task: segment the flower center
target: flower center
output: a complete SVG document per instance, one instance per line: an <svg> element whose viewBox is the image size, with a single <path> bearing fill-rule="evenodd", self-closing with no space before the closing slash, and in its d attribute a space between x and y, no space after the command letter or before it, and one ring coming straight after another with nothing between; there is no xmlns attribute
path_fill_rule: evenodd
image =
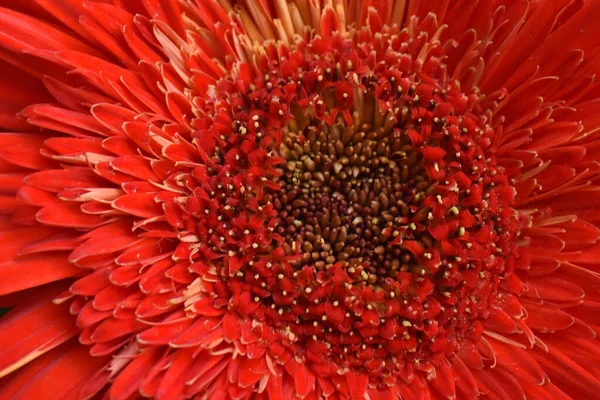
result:
<svg viewBox="0 0 600 400"><path fill-rule="evenodd" d="M210 117L197 135L205 151L206 166L199 174L203 189L190 204L206 212L194 233L208 243L202 257L218 268L220 296L231 299L228 306L259 335L279 338L270 348L275 357L295 356L323 374L336 374L342 369L356 369L370 374L375 381L392 383L405 363L424 369L455 351L461 339L477 337L504 276L512 272L516 250L517 215L511 207L515 192L506 174L497 166L493 149L495 132L489 125L490 112L480 109L478 96L464 94L432 51L411 49L402 34L385 27L374 36L367 28L353 34L306 40L278 53L267 45L266 54L255 62L267 73L250 78L242 69L237 76L223 79L204 105Z"/></svg>
<svg viewBox="0 0 600 400"><path fill-rule="evenodd" d="M411 255L389 245L389 232L397 227L408 226L411 204L420 204L419 198L415 199L417 193L432 190L419 156L412 148L409 137L399 132L393 134L391 123L374 131L367 125L362 126L368 133L341 124L329 126L323 122L317 127L310 126L303 132L297 132L286 136L280 150L287 162L279 182L282 189L273 201L281 219L277 232L286 238L286 254L302 253L300 264L312 263L318 270L325 270L340 262L347 271L355 270L357 285L382 284L386 277L396 277L400 271L408 272ZM425 233L419 240L432 244L431 237Z"/></svg>

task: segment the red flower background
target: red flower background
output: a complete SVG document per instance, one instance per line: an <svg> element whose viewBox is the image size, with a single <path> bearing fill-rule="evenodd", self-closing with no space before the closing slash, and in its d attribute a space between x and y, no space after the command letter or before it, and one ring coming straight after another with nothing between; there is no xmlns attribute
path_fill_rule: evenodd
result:
<svg viewBox="0 0 600 400"><path fill-rule="evenodd" d="M600 87L596 80L600 62L600 2L593 0L363 0L4 0L0 2L0 202L0 306L12 309L0 322L0 399L140 398L196 399L591 399L600 396L600 243Z"/></svg>

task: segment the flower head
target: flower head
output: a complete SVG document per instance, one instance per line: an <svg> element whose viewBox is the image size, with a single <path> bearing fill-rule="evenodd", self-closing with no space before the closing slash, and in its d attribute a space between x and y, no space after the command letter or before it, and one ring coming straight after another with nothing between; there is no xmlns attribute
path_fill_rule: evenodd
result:
<svg viewBox="0 0 600 400"><path fill-rule="evenodd" d="M432 2L392 0L228 0L68 1L60 2L30 1L0 8L1 117L0 180L3 198L1 229L0 303L15 308L0 321L1 398L38 398L45 390L48 398L106 396L111 399L148 398L249 399L587 399L600 392L598 293L599 192L597 49L598 1L492 1Z"/></svg>

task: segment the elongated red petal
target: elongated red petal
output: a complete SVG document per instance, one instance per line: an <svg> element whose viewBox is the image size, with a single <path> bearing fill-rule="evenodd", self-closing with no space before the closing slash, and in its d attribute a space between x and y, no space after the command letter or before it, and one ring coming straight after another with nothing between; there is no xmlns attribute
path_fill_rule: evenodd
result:
<svg viewBox="0 0 600 400"><path fill-rule="evenodd" d="M0 376L4 376L37 358L41 355L65 342L77 334L77 330L74 323L73 317L69 314L67 305L58 306L52 303L48 295L42 295L42 299L26 307L14 310L0 321L0 338L3 344L0 354Z"/></svg>

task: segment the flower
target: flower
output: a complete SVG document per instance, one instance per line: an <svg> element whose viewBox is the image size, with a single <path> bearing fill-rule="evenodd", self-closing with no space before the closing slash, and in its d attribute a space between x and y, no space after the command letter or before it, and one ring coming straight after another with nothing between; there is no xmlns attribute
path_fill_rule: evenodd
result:
<svg viewBox="0 0 600 400"><path fill-rule="evenodd" d="M600 94L596 76L600 59L600 1L555 0L410 1L400 0L168 0L54 1L9 1L0 11L1 162L0 305L13 309L0 320L0 398L58 398L257 399L587 399L600 394L600 291L600 166Z"/></svg>

